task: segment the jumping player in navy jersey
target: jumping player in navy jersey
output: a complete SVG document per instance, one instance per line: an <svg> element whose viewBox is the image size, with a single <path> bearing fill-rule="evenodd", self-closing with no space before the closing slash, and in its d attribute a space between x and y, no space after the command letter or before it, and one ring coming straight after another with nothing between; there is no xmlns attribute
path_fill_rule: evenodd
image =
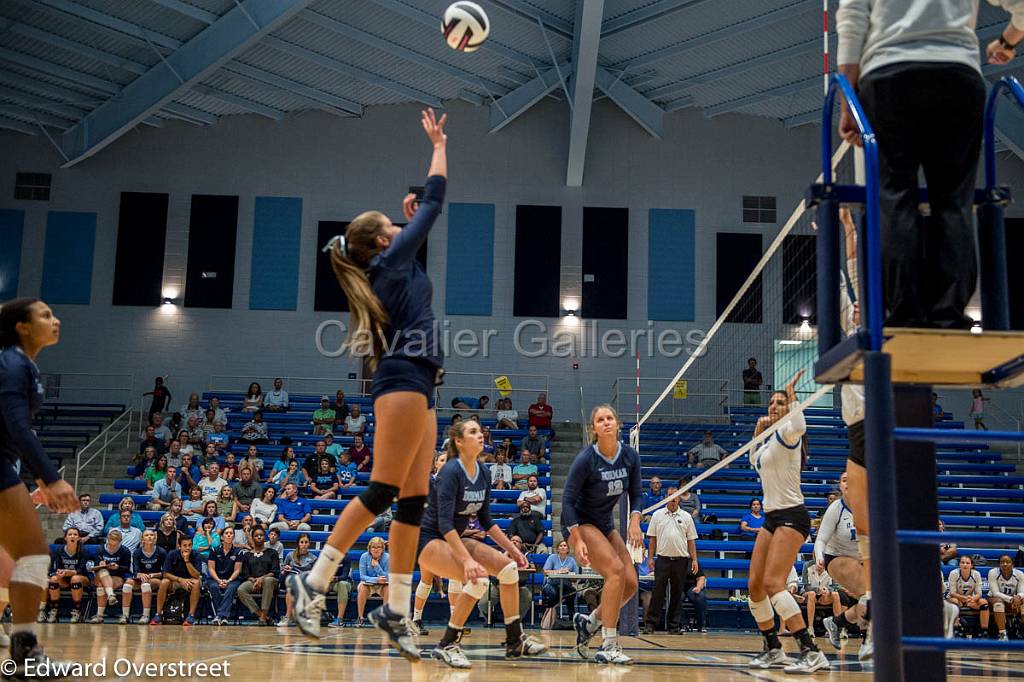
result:
<svg viewBox="0 0 1024 682"><path fill-rule="evenodd" d="M787 586L787 578L797 558L801 546L810 533L811 525L800 486L803 463L806 453L804 437L806 424L796 396L795 387L803 373L802 369L787 384L784 391L776 391L770 397L768 415L759 418L754 434L755 441L765 430L789 415L789 420L781 428L750 451L750 462L760 477L764 495L765 522L758 532L752 555L748 580L751 612L765 640L764 651L748 663L750 667L765 669L775 666L784 666L787 673L809 673L830 667L829 661L816 647L805 623L799 606ZM776 613L793 635L801 650L801 658L795 662L783 652L775 624Z"/></svg>
<svg viewBox="0 0 1024 682"><path fill-rule="evenodd" d="M474 606L489 587L488 576L495 576L500 586L500 599L506 627L506 657L536 656L547 650L546 646L523 632L519 611L519 567L528 566L527 559L492 520L489 508L491 483L488 469L477 460L483 449L483 436L479 423L467 419L452 426L449 433L448 462L440 469L431 491L419 538L419 564L432 575L463 581L463 591L453 607L447 630L431 655L455 668L471 668L459 645L464 625ZM500 547L505 550L504 554L478 540L461 537L474 515L481 529Z"/></svg>
<svg viewBox="0 0 1024 682"><path fill-rule="evenodd" d="M570 467L563 495L561 518L564 536L575 550L577 561L582 565L590 564L604 579L600 605L589 617L576 613L574 620L577 637L577 652L586 659L589 640L602 628L603 644L594 657L597 663L628 664L633 661L624 654L618 642L617 625L621 608L638 590L638 578L632 559L624 541L614 527L613 508L624 493L628 495L631 512L627 534L630 544L635 547L642 546L643 538L640 526L643 494L639 456L634 449L621 443L619 439L620 425L616 411L609 405L599 405L592 410L590 421L593 444L581 450Z"/></svg>
<svg viewBox="0 0 1024 682"><path fill-rule="evenodd" d="M289 576L287 583L299 629L309 637L320 637L325 594L343 558L363 530L398 499L390 531L389 594L387 604L369 613L369 621L385 633L389 641L408 661L421 660L412 635L409 614L417 540L427 498L429 475L436 439L437 422L433 402L435 387L442 381L442 359L435 332L436 320L431 308L432 284L415 256L439 214L445 195L447 170L445 115L438 120L432 110L422 111L421 124L434 149L422 202L414 212L415 194L406 195L402 208L409 223L404 229L394 226L386 215L373 211L360 215L348 225L345 236L333 239L328 248L333 268L351 308L351 330L346 344L355 356L362 356L374 372L371 388L376 423L373 466L369 487L344 508L328 541L310 572Z"/></svg>
<svg viewBox="0 0 1024 682"><path fill-rule="evenodd" d="M44 504L54 512L71 514L77 507L74 489L63 480L32 429L32 420L42 405L44 394L36 359L41 350L59 342L60 322L48 305L40 300L23 298L0 304L0 528L19 530L0 534L0 575L10 575L10 586L0 586L0 603L10 602L13 614L10 655L15 664L14 679L24 675L25 659L33 659L37 667L46 657L37 641L36 616L40 593L47 588L50 557L35 504ZM20 479L23 464L32 474L38 487L31 495Z"/></svg>

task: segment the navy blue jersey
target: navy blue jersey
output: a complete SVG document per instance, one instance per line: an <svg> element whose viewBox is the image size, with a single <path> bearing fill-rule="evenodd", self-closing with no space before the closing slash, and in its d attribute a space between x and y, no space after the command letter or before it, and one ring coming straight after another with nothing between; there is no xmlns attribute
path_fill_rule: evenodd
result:
<svg viewBox="0 0 1024 682"><path fill-rule="evenodd" d="M314 479L315 484L318 489L323 490L331 488L338 479L338 475L327 472L326 474L318 474Z"/></svg>
<svg viewBox="0 0 1024 682"><path fill-rule="evenodd" d="M368 274L373 290L389 315L389 325L384 328L385 345L382 358L394 356L425 360L438 368L443 364L438 344L435 318L431 305L433 288L425 270L415 257L440 212L445 195L446 178L433 175L426 180L423 200L411 221L392 242L387 249L371 260Z"/></svg>
<svg viewBox="0 0 1024 682"><path fill-rule="evenodd" d="M486 531L494 525L489 512L489 500L491 484L488 468L481 463L477 463L476 477L471 480L459 458L447 462L438 473L430 492L428 505L421 528L443 537L448 531L455 530L461 535L469 523L471 516L475 515L481 529Z"/></svg>
<svg viewBox="0 0 1024 682"><path fill-rule="evenodd" d="M51 553L50 575L54 574L59 570L73 570L80 574L86 574L85 563L85 553L80 547L77 553L73 554L68 554L66 545L59 545Z"/></svg>
<svg viewBox="0 0 1024 682"><path fill-rule="evenodd" d="M131 552L124 546L120 544L116 551L110 551L106 544L100 546L96 554L94 566L102 562L109 564L116 564L116 567L107 566L106 569L110 575L123 578L130 575L132 567L132 559Z"/></svg>
<svg viewBox="0 0 1024 682"><path fill-rule="evenodd" d="M595 444L586 447L577 455L569 469L567 481L563 493L561 519L565 538L569 537L568 529L581 523L591 523L603 528L611 525L613 508L623 493L628 494L631 511L642 511L643 494L639 454L630 446L619 443L615 456L610 461L599 453Z"/></svg>
<svg viewBox="0 0 1024 682"><path fill-rule="evenodd" d="M219 579L226 579L230 578L234 571L235 563L241 563L243 550L239 548L232 546L230 550L226 550L222 545L215 550L211 551L209 556L209 560L214 562L214 567L216 575Z"/></svg>
<svg viewBox="0 0 1024 682"><path fill-rule="evenodd" d="M45 393L41 383L38 367L19 347L13 346L0 352L0 460L7 460L13 465L20 461L28 467L34 477L50 484L62 478L53 463L47 455L31 426L32 420L42 405Z"/></svg>
<svg viewBox="0 0 1024 682"><path fill-rule="evenodd" d="M176 549L168 553L165 559L163 567L163 572L181 579L190 579L194 577L188 570L186 563L191 565L197 573L201 573L201 567L199 555L194 551L190 551L189 557L187 563L182 555L181 550Z"/></svg>
<svg viewBox="0 0 1024 682"><path fill-rule="evenodd" d="M166 554L165 550L155 545L152 555L146 555L140 545L133 553L132 558L133 573L156 574L162 573Z"/></svg>

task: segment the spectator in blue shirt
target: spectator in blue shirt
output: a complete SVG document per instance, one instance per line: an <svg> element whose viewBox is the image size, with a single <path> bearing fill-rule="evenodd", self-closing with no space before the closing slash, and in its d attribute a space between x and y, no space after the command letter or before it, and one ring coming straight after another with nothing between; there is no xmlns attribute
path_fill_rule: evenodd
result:
<svg viewBox="0 0 1024 682"><path fill-rule="evenodd" d="M163 511L170 507L171 501L175 498L180 498L182 494L182 486L177 480L177 468L173 466L168 466L165 477L155 482L147 508L153 511Z"/></svg>
<svg viewBox="0 0 1024 682"><path fill-rule="evenodd" d="M644 493L643 498L643 502L644 510L661 501L666 495L662 488L662 483L659 477L655 476L650 478L649 491Z"/></svg>
<svg viewBox="0 0 1024 682"><path fill-rule="evenodd" d="M357 465L351 461L351 457L348 451L342 451L337 468L337 478L341 488L348 488L356 485L357 471ZM328 462L325 460L321 460L321 466Z"/></svg>
<svg viewBox="0 0 1024 682"><path fill-rule="evenodd" d="M546 608L555 608L559 602L559 595L562 595L562 604L567 608L569 613L573 613L574 591L571 586L557 576L578 573L578 567L576 561L569 553L569 544L564 539L558 543L555 553L548 556L542 568L545 578L542 590L542 605Z"/></svg>
<svg viewBox="0 0 1024 682"><path fill-rule="evenodd" d="M488 409L489 397L484 395L476 398L465 396L459 396L452 399L451 406L455 409L461 409L484 410Z"/></svg>
<svg viewBox="0 0 1024 682"><path fill-rule="evenodd" d="M739 535L744 538L748 539L752 539L756 538L759 528L763 525L765 520L762 513L762 504L759 499L753 498L750 502L750 511L741 518L739 529Z"/></svg>
<svg viewBox="0 0 1024 682"><path fill-rule="evenodd" d="M388 597L388 580L389 556L385 549L384 540L378 537L374 537L369 541L367 551L361 555L359 563L360 580L357 591L357 626L364 626L366 622L364 616L367 601L371 596L380 597L386 604Z"/></svg>
<svg viewBox="0 0 1024 682"><path fill-rule="evenodd" d="M311 509L307 501L298 497L298 489L294 483L290 483L285 486L284 495L277 500L278 512L278 520L269 528L281 531L306 531L310 530L309 522L311 515Z"/></svg>

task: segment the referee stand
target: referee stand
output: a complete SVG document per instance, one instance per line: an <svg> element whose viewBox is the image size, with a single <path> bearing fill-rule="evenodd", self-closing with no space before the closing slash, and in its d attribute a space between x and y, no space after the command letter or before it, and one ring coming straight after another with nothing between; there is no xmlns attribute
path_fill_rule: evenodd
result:
<svg viewBox="0 0 1024 682"><path fill-rule="evenodd" d="M1024 90L1014 77L1005 77L992 88L986 104L984 134L985 188L976 192L981 269L981 292L985 330L980 334L957 330L883 328L884 300L882 284L877 140L852 87L844 76L835 73L830 79L822 114L822 182L808 188L807 206L817 206L817 307L819 355L814 376L820 384L861 383L865 385L865 448L867 456L872 565L872 618L875 678L881 682L945 680L946 672L945 651L953 649L1024 651L1024 641L945 640L942 636L942 588L927 572L939 573L935 549L941 540L985 541L976 534L938 533L935 443L973 444L990 441L1022 441L1024 433L934 429L930 400L932 385L1003 388L1024 385L1024 333L1009 331L1004 211L1011 193L995 183L994 114L1003 92L1024 108ZM863 327L844 340L840 333L839 284L840 204L864 204L866 218L858 229L858 260L863 270L860 306ZM831 167L833 109L837 90L846 98L863 141L866 170L865 186L834 184ZM1000 544L1018 541L1020 537L1001 534L988 538ZM923 190L920 203L927 203L927 192Z"/></svg>

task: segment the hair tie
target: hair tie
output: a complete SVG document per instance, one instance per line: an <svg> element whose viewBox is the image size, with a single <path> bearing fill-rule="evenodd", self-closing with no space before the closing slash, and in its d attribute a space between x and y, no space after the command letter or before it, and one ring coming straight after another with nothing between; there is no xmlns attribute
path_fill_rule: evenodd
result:
<svg viewBox="0 0 1024 682"><path fill-rule="evenodd" d="M346 257L348 257L348 250L346 240L343 235L336 235L330 239L326 245L322 248L322 252L328 252L338 243L340 252Z"/></svg>

